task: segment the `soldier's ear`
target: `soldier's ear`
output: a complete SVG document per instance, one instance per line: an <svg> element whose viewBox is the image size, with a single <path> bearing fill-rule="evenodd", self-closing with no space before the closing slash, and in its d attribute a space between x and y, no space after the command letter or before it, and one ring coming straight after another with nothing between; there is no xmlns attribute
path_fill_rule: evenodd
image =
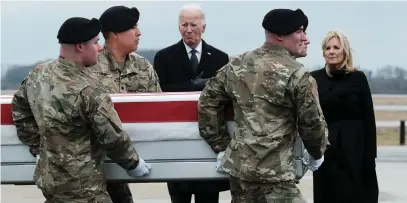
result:
<svg viewBox="0 0 407 203"><path fill-rule="evenodd" d="M276 39L279 41L283 41L285 37L284 35L275 35Z"/></svg>
<svg viewBox="0 0 407 203"><path fill-rule="evenodd" d="M84 48L84 44L83 43L79 43L75 45L76 49L78 52L82 52Z"/></svg>

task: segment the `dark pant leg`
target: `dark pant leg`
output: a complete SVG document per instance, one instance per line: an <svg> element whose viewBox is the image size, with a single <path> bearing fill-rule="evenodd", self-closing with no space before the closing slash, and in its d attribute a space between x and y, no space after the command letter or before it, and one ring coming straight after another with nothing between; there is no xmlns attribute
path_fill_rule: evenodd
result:
<svg viewBox="0 0 407 203"><path fill-rule="evenodd" d="M230 189L229 181L227 180L201 180L197 181L194 181L188 182L188 188L194 195L195 203L218 203L219 201L219 192L224 191L226 191Z"/></svg>
<svg viewBox="0 0 407 203"><path fill-rule="evenodd" d="M133 200L131 192L127 183L107 183L107 190L113 202L114 203L133 203Z"/></svg>
<svg viewBox="0 0 407 203"><path fill-rule="evenodd" d="M171 202L174 203L190 203L192 198L192 193L188 191L184 184L186 183L170 182L168 182L167 185L169 194L171 198Z"/></svg>
<svg viewBox="0 0 407 203"><path fill-rule="evenodd" d="M174 194L173 194L170 196L171 200L172 203L190 203L192 198L192 194L191 193L183 192L178 192Z"/></svg>
<svg viewBox="0 0 407 203"><path fill-rule="evenodd" d="M219 201L219 192L203 192L201 193L195 193L194 195L195 203L218 203Z"/></svg>

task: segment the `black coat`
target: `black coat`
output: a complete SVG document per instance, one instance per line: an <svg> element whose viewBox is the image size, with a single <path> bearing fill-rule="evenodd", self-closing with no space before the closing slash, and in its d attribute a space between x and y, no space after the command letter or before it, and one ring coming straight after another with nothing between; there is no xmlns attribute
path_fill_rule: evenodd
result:
<svg viewBox="0 0 407 203"><path fill-rule="evenodd" d="M161 50L156 53L154 60L154 68L159 78L161 87L164 92L177 92L198 91L202 91L203 88L197 88L191 84L191 80L196 78L199 74L203 78L209 78L215 76L217 70L218 70L229 62L228 54L217 49L203 41L202 42L202 53L197 72L195 73L192 69L183 41L182 40L177 43Z"/></svg>
<svg viewBox="0 0 407 203"><path fill-rule="evenodd" d="M365 74L360 71L336 75L333 77L329 77L324 68L311 72L312 76L316 79L321 107L327 123L329 132L329 139L331 146L325 153L325 160L319 169L314 174L314 203L324 203L328 202L333 203L339 202L344 203L360 202L373 203L378 202L378 194L379 192L375 167L375 159L377 155L376 146L376 130L374 110L370 89Z"/></svg>
<svg viewBox="0 0 407 203"><path fill-rule="evenodd" d="M186 49L182 40L179 41L179 42L157 52L154 59L154 68L158 75L163 92L176 92L199 91L203 91L203 86L195 86L190 81L194 79L198 76L205 79L214 77L217 71L229 62L229 56L225 53L202 41L202 53L197 72L195 73L192 69ZM229 190L229 180L225 179L220 181L191 181L180 183L173 182L168 184L169 190L172 191L182 191L194 193L198 193L203 191L208 192L217 192Z"/></svg>

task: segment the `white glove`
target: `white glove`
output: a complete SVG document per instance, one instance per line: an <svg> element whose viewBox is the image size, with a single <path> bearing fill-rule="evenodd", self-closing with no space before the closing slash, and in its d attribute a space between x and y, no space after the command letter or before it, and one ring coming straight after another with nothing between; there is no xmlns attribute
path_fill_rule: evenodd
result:
<svg viewBox="0 0 407 203"><path fill-rule="evenodd" d="M223 157L225 153L224 151L220 152L219 152L217 156L216 171L219 173L226 173L226 172L221 165L221 162Z"/></svg>
<svg viewBox="0 0 407 203"><path fill-rule="evenodd" d="M324 161L324 154L320 159L316 160L311 156L310 157L310 161L308 167L311 171L315 171L318 170L318 169L322 164Z"/></svg>
<svg viewBox="0 0 407 203"><path fill-rule="evenodd" d="M36 164L38 164L40 157L40 155L36 155Z"/></svg>
<svg viewBox="0 0 407 203"><path fill-rule="evenodd" d="M151 165L145 162L143 159L139 158L139 162L137 167L136 168L132 170L128 170L126 171L129 176L136 177L144 176L149 175L150 169L151 169Z"/></svg>

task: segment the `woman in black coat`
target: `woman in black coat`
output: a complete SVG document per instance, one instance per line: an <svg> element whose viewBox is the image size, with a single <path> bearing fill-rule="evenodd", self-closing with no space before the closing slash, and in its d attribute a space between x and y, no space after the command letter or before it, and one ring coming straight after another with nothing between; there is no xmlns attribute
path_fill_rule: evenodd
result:
<svg viewBox="0 0 407 203"><path fill-rule="evenodd" d="M358 203L363 202L370 203L374 203L378 202L378 194L379 192L375 166L376 150L376 130L374 110L371 93L366 77L364 73L355 69L353 66L351 50L348 41L344 35L339 32L333 31L328 33L322 44L323 55L325 59L326 64L324 68L311 73L317 82L320 104L328 126L329 134L330 147L325 153L324 158L324 162L318 170L314 172L313 176L314 190L314 203Z"/></svg>

